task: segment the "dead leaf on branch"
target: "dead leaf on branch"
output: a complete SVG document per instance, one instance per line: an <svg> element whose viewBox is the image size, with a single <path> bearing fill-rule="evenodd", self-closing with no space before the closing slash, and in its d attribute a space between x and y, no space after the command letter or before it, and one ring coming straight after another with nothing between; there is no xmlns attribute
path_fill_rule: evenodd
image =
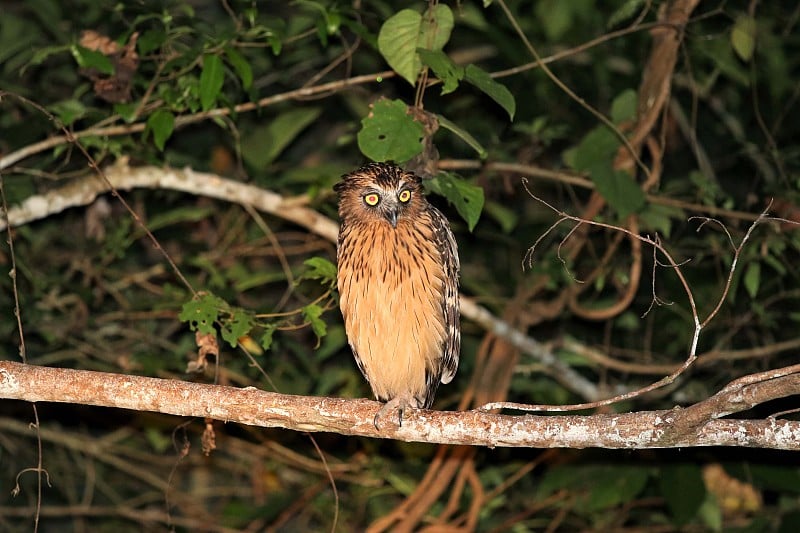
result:
<svg viewBox="0 0 800 533"><path fill-rule="evenodd" d="M81 35L79 43L84 48L102 53L110 59L114 67L114 72L110 75L103 75L94 68L84 68L80 70L81 74L92 80L95 92L98 97L110 103L120 103L129 101L132 82L139 64L139 57L136 51L136 44L139 36L138 32L132 33L126 45L122 46L108 37L91 30L84 30Z"/></svg>
<svg viewBox="0 0 800 533"><path fill-rule="evenodd" d="M219 355L219 348L215 334L204 334L197 330L195 336L196 343L198 347L198 355L197 359L189 362L186 369L186 373L198 373L203 371L207 367L209 354L217 359Z"/></svg>

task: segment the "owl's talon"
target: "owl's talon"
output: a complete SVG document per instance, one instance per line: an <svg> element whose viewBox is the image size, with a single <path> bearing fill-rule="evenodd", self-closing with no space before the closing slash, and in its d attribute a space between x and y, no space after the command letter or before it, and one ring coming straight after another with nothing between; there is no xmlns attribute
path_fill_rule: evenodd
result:
<svg viewBox="0 0 800 533"><path fill-rule="evenodd" d="M397 411L397 419L396 424L398 428L402 427L402 421L407 407L412 403L416 406L416 402L409 402L408 399L401 397L397 397L385 403L377 413L374 418L373 423L378 430L381 430L381 425L380 423L387 415Z"/></svg>

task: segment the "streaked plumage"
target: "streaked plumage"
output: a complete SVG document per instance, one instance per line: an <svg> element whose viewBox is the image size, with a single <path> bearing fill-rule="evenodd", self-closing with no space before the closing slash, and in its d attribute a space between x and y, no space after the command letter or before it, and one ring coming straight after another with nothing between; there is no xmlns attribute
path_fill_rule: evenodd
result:
<svg viewBox="0 0 800 533"><path fill-rule="evenodd" d="M341 223L337 251L340 304L348 340L360 369L369 383L376 398L387 403L375 417L376 426L386 412L398 409L400 423L405 407L426 408L431 406L439 383L449 383L456 373L460 348L458 289L459 262L455 240L446 218L424 198L420 178L390 163L367 164L347 175L334 187L340 197L339 212Z"/></svg>

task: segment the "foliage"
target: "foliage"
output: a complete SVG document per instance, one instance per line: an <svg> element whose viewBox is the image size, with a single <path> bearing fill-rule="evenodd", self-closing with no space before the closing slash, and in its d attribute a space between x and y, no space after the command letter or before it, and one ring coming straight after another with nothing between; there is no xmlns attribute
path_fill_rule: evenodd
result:
<svg viewBox="0 0 800 533"><path fill-rule="evenodd" d="M649 249L638 250L621 232L562 223L543 201L567 213L660 237L689 283L701 321L715 309L727 282L735 247L762 209L783 219L760 223L742 250L725 299L699 341L699 359L677 384L611 410L670 408L703 400L733 378L796 362L800 200L797 11L790 3L730 1L698 6L686 25L667 104L641 148L641 161L622 165L635 123L647 109L639 91L657 73L647 56L663 27L654 24L668 3L537 0L530 2L223 2L5 1L0 22L0 160L28 149L26 156L0 168L8 205L45 193L116 160L193 168L252 183L335 218L334 181L367 159L402 163L424 175L429 198L449 216L459 243L463 291L518 329L552 343L559 358L605 392L652 383L686 359L694 330L692 309L673 270ZM237 205L162 189L121 193L143 226L113 196L13 229L15 273L0 280L0 334L21 344L13 301L17 289L28 362L273 389L292 394L367 397L368 389L351 358L335 299L335 245L277 217L265 220ZM393 511L424 477L435 448L320 434L314 444L304 435L217 425L218 446L208 459L200 453L203 423L152 415L39 405L42 463L52 484L41 491L44 529L127 528L328 530L338 509L339 531L359 530ZM800 522L799 471L792 456L760 451L609 452L477 450L451 486L461 497L442 498L429 514L487 531L671 529L792 531ZM525 354L502 359L503 347L465 319L461 368L454 382L440 388L436 408L455 409L476 371L481 393L529 403L576 403L585 400ZM0 415L0 529L28 531L38 495L33 472L21 474L19 496L8 496L19 472L38 463L30 406L6 402ZM224 339L213 364L198 365L195 331ZM514 373L499 392L502 372L479 366L487 359ZM176 264L174 271L146 236L145 225ZM34 144L65 133L75 137L34 151ZM797 408L791 397L754 416ZM11 271L10 249L2 249L0 260ZM570 339L594 350L571 349ZM18 358L9 342L5 358Z"/></svg>

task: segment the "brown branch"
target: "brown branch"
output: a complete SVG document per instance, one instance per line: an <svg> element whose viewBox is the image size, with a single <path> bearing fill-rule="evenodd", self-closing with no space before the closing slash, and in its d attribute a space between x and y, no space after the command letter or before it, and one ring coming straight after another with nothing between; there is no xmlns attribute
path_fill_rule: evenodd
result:
<svg viewBox="0 0 800 533"><path fill-rule="evenodd" d="M0 398L37 402L70 403L148 411L180 416L208 418L261 427L276 427L305 432L324 432L417 442L504 447L592 447L630 449L708 446L734 446L800 450L800 422L783 420L715 420L720 416L745 410L767 400L800 394L800 365L743 378L728 385L718 394L689 408L618 414L599 414L588 416L510 416L476 411L452 412L409 410L402 427L377 430L371 420L381 404L370 400L296 396L273 393L251 388L237 388L172 380L89 371L42 367L2 360L0 364Z"/></svg>

